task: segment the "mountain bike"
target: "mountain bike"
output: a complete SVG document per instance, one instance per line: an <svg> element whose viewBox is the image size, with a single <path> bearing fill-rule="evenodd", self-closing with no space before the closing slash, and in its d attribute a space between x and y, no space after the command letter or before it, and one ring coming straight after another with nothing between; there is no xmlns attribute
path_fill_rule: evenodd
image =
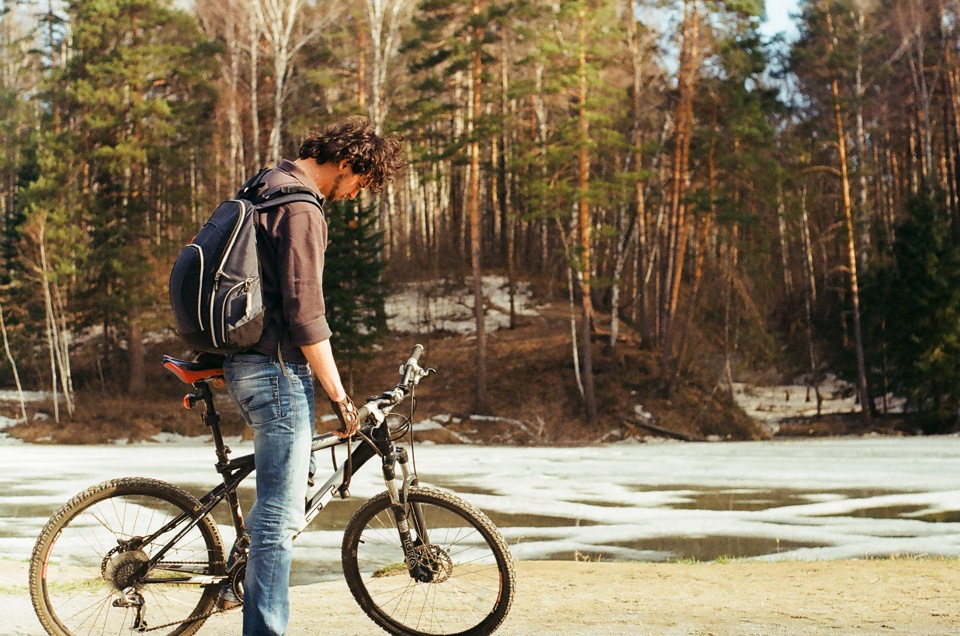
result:
<svg viewBox="0 0 960 636"><path fill-rule="evenodd" d="M37 540L30 563L29 580L32 603L45 630L53 636L136 633L191 635L219 611L216 601L226 586L242 601L248 541L236 489L256 468L253 454L232 458L221 434L220 416L214 406L212 384L224 375L221 362L190 362L164 356L163 365L197 390L183 397L186 409L203 403L202 419L212 432L222 482L199 499L181 488L159 480L138 477L109 480L75 495L51 517ZM401 369L402 381L392 389L368 400L359 410L362 427L349 441L330 433L314 436L312 451L347 446L346 457L324 484L308 492L302 531L336 496L347 497L352 474L370 459L380 457L386 490L363 503L346 525L341 548L342 567L349 590L365 613L381 628L394 635L485 635L499 628L512 604L516 577L507 544L493 523L477 508L448 492L419 485L413 453L412 418L392 411L409 396L415 407L415 386L434 370L421 368L418 361L424 347L417 345ZM228 551L211 512L225 501L237 540Z"/></svg>

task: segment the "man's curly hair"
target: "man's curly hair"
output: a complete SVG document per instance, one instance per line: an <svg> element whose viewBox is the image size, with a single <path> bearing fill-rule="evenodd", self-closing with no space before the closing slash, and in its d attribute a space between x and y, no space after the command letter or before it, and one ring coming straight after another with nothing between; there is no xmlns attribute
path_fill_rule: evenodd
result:
<svg viewBox="0 0 960 636"><path fill-rule="evenodd" d="M355 174L367 176L366 187L375 192L379 192L406 163L401 142L403 137L395 135L379 136L364 116L352 116L329 125L321 132L305 140L299 149L299 158L304 159L310 157L314 158L318 164L335 163L346 160Z"/></svg>

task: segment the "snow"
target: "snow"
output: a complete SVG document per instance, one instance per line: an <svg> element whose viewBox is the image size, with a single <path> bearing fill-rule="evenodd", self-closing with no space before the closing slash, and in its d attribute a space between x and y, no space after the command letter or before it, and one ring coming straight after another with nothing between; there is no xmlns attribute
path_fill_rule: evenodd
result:
<svg viewBox="0 0 960 636"><path fill-rule="evenodd" d="M501 528L517 559L572 558L574 553L602 554L604 559L659 561L680 558L732 558L820 560L895 555L960 556L960 490L955 477L960 471L960 436L923 438L858 438L713 444L705 443L616 445L581 448L538 448L418 445L415 456L422 483L452 490L487 512ZM135 475L155 477L176 483L199 495L216 484L212 444L180 439L176 443L90 446L1 446L0 503L0 557L27 559L34 539L49 515L72 495L107 478ZM337 570L340 529L308 530L297 541L297 559L332 576ZM366 498L384 489L375 461L355 476L351 489L354 498ZM342 528L356 503L336 501L321 513L324 528ZM236 456L251 450L249 442L230 440ZM322 452L317 459L322 471L329 470L329 458ZM244 486L242 497L252 497L252 482ZM223 527L226 542L231 540L230 529Z"/></svg>
<svg viewBox="0 0 960 636"><path fill-rule="evenodd" d="M475 333L476 328L472 288L467 284L457 284L440 281L428 281L403 284L386 299L385 307L388 318L388 328L395 333L418 333L441 331L465 335ZM508 327L510 316L509 282L505 277L489 275L482 278L483 294L487 302L487 310L485 314L485 328L489 332ZM517 315L537 315L537 310L531 305L531 293L529 283L515 282L515 311Z"/></svg>
<svg viewBox="0 0 960 636"><path fill-rule="evenodd" d="M813 386L799 383L769 386L754 386L744 383L734 383L734 396L737 402L746 413L769 427L775 433L777 429L776 424L788 418L817 416L818 412L817 397ZM817 386L821 395L820 414L860 412L860 407L856 400L856 391L853 385L837 378L831 374L827 375ZM888 394L886 401L886 411L890 413L902 412L905 400ZM876 405L879 410L884 410L883 398L876 398Z"/></svg>
<svg viewBox="0 0 960 636"><path fill-rule="evenodd" d="M25 402L37 402L51 399L52 393L41 391L23 391L23 398ZM15 390L0 390L0 401L9 402L14 402L19 403L20 398L19 393Z"/></svg>

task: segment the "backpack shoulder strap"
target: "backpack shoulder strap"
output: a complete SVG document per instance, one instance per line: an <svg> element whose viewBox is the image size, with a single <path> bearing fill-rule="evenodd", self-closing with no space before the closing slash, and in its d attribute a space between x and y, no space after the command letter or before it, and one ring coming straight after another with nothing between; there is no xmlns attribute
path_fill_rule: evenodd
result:
<svg viewBox="0 0 960 636"><path fill-rule="evenodd" d="M262 180L265 175L272 170L269 168L263 168L247 180L241 187L236 196L237 199L244 199L250 201L256 201L259 197L259 192L265 185Z"/></svg>
<svg viewBox="0 0 960 636"><path fill-rule="evenodd" d="M265 192L254 201L254 207L260 211L285 205L296 202L303 202L315 205L319 210L322 216L324 213L321 199L311 190L302 186L297 186L292 185L283 185Z"/></svg>

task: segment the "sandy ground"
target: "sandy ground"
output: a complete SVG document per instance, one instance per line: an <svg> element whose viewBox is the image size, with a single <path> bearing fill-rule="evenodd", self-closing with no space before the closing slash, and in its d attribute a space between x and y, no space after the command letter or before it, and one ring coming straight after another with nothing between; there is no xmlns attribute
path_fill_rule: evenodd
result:
<svg viewBox="0 0 960 636"><path fill-rule="evenodd" d="M712 636L845 635L944 635L960 633L960 563L956 560L892 560L814 562L685 564L518 562L518 592L512 609L498 635L685 635ZM381 633L358 608L342 580L294 588L290 636L322 634L354 635ZM26 564L0 561L0 635L42 635L42 629L34 615L25 586ZM202 636L237 636L240 632L240 614L212 617L198 633ZM339 607L334 612L319 608Z"/></svg>

